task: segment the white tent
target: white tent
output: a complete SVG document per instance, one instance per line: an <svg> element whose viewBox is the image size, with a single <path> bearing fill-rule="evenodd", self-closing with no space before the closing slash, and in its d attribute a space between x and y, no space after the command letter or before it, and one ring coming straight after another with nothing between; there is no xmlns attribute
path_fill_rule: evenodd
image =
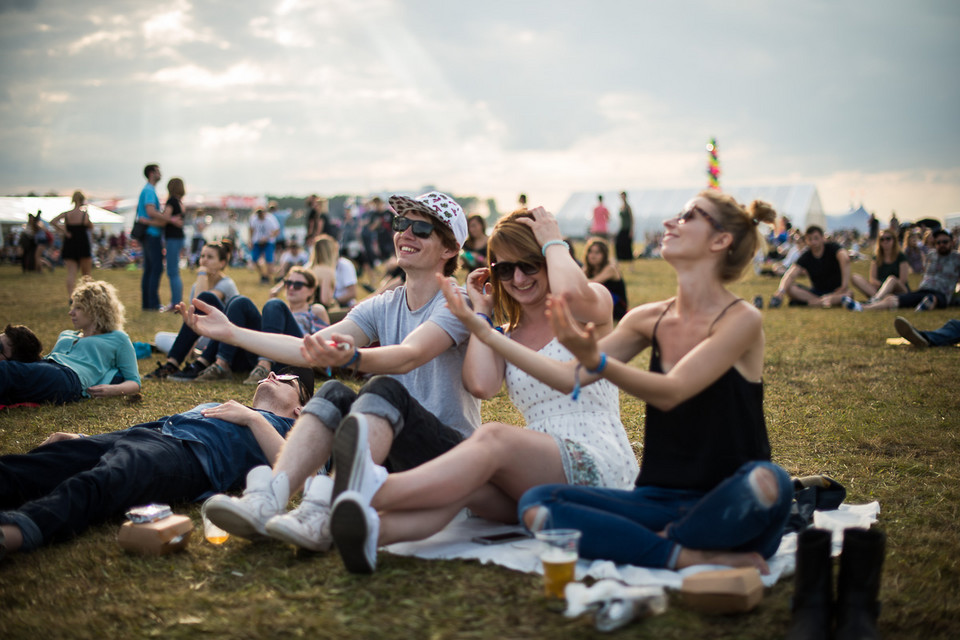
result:
<svg viewBox="0 0 960 640"><path fill-rule="evenodd" d="M825 225L825 217L817 189L814 184L795 184L791 185L728 188L723 190L745 205L757 198L770 203L779 215L788 217L794 227L802 229L811 224ZM696 196L705 187L692 187L672 189L626 189L627 197L634 216L634 235L638 242L646 231L656 231L662 229L662 221L682 211L686 202ZM605 205L611 212L611 231L615 232L619 227L619 217L620 199L618 191L583 191L573 193L556 214L563 234L572 237L585 237L592 219L592 212L597 202L597 195L602 193Z"/></svg>
<svg viewBox="0 0 960 640"><path fill-rule="evenodd" d="M35 214L40 211L42 220L48 222L61 213L73 209L73 204L70 197L0 197L0 224L23 224L27 222L28 214ZM96 225L115 225L124 223L124 217L102 208L87 204L86 208L91 222Z"/></svg>
<svg viewBox="0 0 960 640"><path fill-rule="evenodd" d="M834 216L827 216L827 230L831 232L843 230L855 230L865 234L869 234L869 227L870 213L861 205L857 208L852 208L845 214Z"/></svg>

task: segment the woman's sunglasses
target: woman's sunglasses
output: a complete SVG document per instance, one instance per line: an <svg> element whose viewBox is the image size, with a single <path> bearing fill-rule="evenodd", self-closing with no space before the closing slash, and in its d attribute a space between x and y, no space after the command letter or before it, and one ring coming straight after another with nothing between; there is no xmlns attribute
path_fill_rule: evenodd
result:
<svg viewBox="0 0 960 640"><path fill-rule="evenodd" d="M424 239L429 238L434 230L434 225L430 222L419 220L414 220L401 216L395 216L391 223L393 231L401 233L412 227L412 231L414 236Z"/></svg>
<svg viewBox="0 0 960 640"><path fill-rule="evenodd" d="M309 286L306 282L285 280L284 283L285 287L292 288L297 291Z"/></svg>
<svg viewBox="0 0 960 640"><path fill-rule="evenodd" d="M698 206L694 206L689 209L677 215L678 224L684 224L692 220L697 212L702 216L719 232L725 231L724 227L704 210Z"/></svg>
<svg viewBox="0 0 960 640"><path fill-rule="evenodd" d="M515 271L518 267L522 273L527 276L532 276L540 272L542 268L542 264L533 262L510 262L501 261L492 264L490 268L493 275L501 281L511 281L515 275Z"/></svg>

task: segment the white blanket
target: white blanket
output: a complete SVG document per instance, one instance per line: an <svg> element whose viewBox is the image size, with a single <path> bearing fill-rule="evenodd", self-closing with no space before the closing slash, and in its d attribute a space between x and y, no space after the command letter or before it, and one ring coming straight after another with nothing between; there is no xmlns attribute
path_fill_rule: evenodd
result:
<svg viewBox="0 0 960 640"><path fill-rule="evenodd" d="M412 556L428 559L475 559L483 563L494 563L514 570L532 573L543 573L537 552L538 543L532 539L496 545L485 545L472 542L473 537L518 530L517 526L509 526L474 517L469 517L463 512L444 529L431 537L421 541L389 545L383 550L397 555ZM674 571L615 564L609 561L593 561L581 559L576 566L576 578L579 582L588 577L598 580L606 578L616 579L635 586L662 586L678 590L685 576L709 569L726 568L709 565L701 565ZM814 513L814 526L833 531L833 555L839 555L842 544L843 530L852 527L869 528L876 520L881 507L877 501L861 505L841 505L839 509L831 511L818 511ZM769 560L770 574L761 578L765 586L770 587L781 578L792 575L794 571L797 534L792 532L784 537L776 554Z"/></svg>

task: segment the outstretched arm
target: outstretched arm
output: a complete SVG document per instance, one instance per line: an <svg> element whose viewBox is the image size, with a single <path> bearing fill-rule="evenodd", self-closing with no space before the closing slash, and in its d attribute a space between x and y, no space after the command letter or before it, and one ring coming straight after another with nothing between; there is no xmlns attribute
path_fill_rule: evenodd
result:
<svg viewBox="0 0 960 640"><path fill-rule="evenodd" d="M268 461L272 466L275 461L284 442L284 438L277 432L266 418L258 412L234 400L229 400L228 402L202 410L203 417L219 419L249 428Z"/></svg>

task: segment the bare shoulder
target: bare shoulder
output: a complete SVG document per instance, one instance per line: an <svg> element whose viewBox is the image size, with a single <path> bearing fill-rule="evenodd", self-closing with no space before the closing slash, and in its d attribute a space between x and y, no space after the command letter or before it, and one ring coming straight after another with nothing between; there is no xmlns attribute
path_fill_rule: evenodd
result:
<svg viewBox="0 0 960 640"><path fill-rule="evenodd" d="M673 301L673 297L669 299L647 303L633 308L620 320L619 327L633 331L641 335L648 337L652 335L654 325Z"/></svg>

